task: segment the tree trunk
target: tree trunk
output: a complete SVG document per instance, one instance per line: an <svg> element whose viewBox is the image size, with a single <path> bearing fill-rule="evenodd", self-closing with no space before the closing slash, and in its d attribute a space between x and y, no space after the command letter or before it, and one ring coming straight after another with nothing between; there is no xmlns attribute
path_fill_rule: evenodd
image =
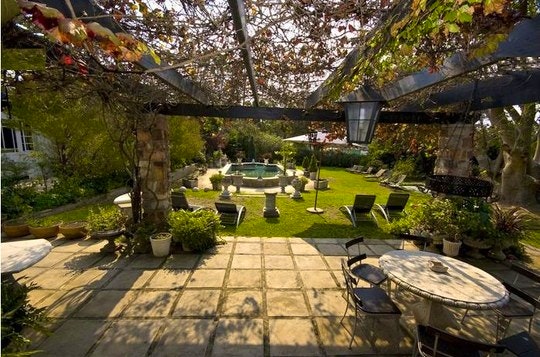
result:
<svg viewBox="0 0 540 357"><path fill-rule="evenodd" d="M505 164L501 176L500 199L501 202L514 205L526 205L533 202L534 198L534 183L527 174L527 162L526 155L520 150L515 149L513 150L504 152L504 160Z"/></svg>
<svg viewBox="0 0 540 357"><path fill-rule="evenodd" d="M500 134L503 145L502 145L504 164L501 177L501 183L499 195L501 203L524 206L534 202L536 189L535 179L528 175L530 159L531 159L530 150L533 138L531 134L535 123L534 119L536 114L535 108L535 104L522 105L520 113L513 107L491 109L488 114L492 124L496 127Z"/></svg>

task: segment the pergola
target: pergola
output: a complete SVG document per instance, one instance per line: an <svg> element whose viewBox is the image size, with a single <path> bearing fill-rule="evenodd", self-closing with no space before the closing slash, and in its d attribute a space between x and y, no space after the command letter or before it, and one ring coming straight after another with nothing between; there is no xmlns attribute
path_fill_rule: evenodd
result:
<svg viewBox="0 0 540 357"><path fill-rule="evenodd" d="M285 1L281 2L232 0L211 2L182 0L160 3L179 14L161 30L145 21L155 9L126 10L122 2L107 2L108 9L89 0L43 0L45 4L60 11L66 17L89 22L94 21L115 33L130 33L151 45L160 46L160 64L151 55L144 55L133 64L126 64L122 73L138 74L147 82L150 74L162 81L173 94L167 102L150 102L145 106L148 112L166 115L313 121L352 122L349 111L364 103L377 103L378 123L450 124L460 122L473 122L479 117L473 112L485 109L540 101L540 40L540 17L523 15L505 24L508 36L485 54L466 53L456 45L456 51L440 50L448 56L436 68L432 65L419 70L415 67L395 69L395 74L384 80L385 73L362 73L395 31L417 10L418 2L410 0L382 1ZM111 71L105 57L90 56L97 69L103 72ZM163 187L157 201L168 202L168 187ZM356 142L370 141L375 122L371 122L368 136ZM60 46L65 53L78 53L68 46ZM169 42L159 39L171 35L177 36ZM155 14L167 18L162 8ZM145 15L137 17L124 16L128 13ZM167 207L158 205L164 212ZM382 41L372 42L382 37Z"/></svg>
<svg viewBox="0 0 540 357"><path fill-rule="evenodd" d="M219 43L209 50L210 54L196 53L191 59L180 50L161 51L164 60L158 64L150 55L145 55L136 62L144 75L150 73L184 95L169 103L149 103L149 108L158 108L162 114L240 118L280 119L330 121L345 121L344 103L377 101L384 104L379 123L447 123L463 120L464 108L474 111L495 107L534 102L540 100L538 58L540 54L540 20L538 16L520 19L513 24L507 39L499 43L496 50L486 55L473 57L460 51L449 56L437 70L426 68L416 72L402 74L382 85L370 85L373 77L350 92L332 93L337 83L359 75L356 65L363 58L368 58L379 49L368 46L369 40L389 30L413 11L413 2L409 0L394 1L330 2L326 5L308 1L274 3L261 1L228 0L211 2L198 2L182 1L170 3L171 9L180 8L177 27L193 25L195 35L205 34L210 40L198 38L202 44L220 40L227 48L219 50ZM316 39L317 24L299 29L292 28L303 15L308 23L317 15L337 18L323 23L352 27L362 38L351 38L346 29L340 38L340 42L331 44L335 53L341 42L348 52L342 61L338 58L328 66L315 69L315 74L305 73L289 78L302 88L294 100L286 102L282 99L269 100L279 89L268 82L279 82L278 72L272 72L266 67L268 52L262 52L263 45L277 52L286 42L279 43L279 38L300 42L286 54L302 53L301 45L308 45L311 38ZM44 0L44 4L60 11L65 17L97 22L114 33L124 32L145 38L147 42L160 43L158 39L143 35L144 24L137 28L139 19L117 17L119 7L105 8L90 0ZM223 75L229 80L248 85L249 93L235 101L229 98L221 99L218 88L214 91L208 90L217 79L205 80L213 76ZM169 64L166 60L174 60L176 55L183 65ZM301 78L314 79L309 85L301 85ZM282 61L302 61L300 56ZM211 74L221 64L222 73ZM195 68L195 73L187 71L186 67ZM295 63L284 63L286 69ZM307 29L315 33L302 34ZM332 32L337 29L319 29Z"/></svg>

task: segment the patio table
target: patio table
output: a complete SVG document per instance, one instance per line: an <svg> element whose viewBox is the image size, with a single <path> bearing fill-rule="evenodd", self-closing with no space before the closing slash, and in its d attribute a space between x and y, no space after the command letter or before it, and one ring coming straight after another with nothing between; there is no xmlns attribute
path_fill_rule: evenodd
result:
<svg viewBox="0 0 540 357"><path fill-rule="evenodd" d="M52 245L46 239L28 239L30 240L25 240L1 243L1 270L2 280L6 279L16 284L13 274L21 271L33 265L41 260L48 255L52 248Z"/></svg>
<svg viewBox="0 0 540 357"><path fill-rule="evenodd" d="M508 302L509 294L501 282L486 272L478 268L457 259L425 251L417 251L395 250L382 255L379 260L379 265L388 276L388 278L400 287L413 293L422 298L419 303L413 304L412 309L417 323L427 324L441 328L452 327L457 329L461 327L445 306L476 310L487 310L502 306ZM447 272L437 272L432 270L430 266L432 261L440 262L447 268Z"/></svg>

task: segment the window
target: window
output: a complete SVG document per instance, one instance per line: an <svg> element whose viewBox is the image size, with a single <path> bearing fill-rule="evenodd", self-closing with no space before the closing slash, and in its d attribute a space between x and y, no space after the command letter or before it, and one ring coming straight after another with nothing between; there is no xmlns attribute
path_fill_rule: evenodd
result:
<svg viewBox="0 0 540 357"><path fill-rule="evenodd" d="M2 127L2 134L1 138L2 152L16 152L17 148L16 135L14 130L10 128L4 127Z"/></svg>
<svg viewBox="0 0 540 357"><path fill-rule="evenodd" d="M25 126L22 130L21 128L22 148L21 146L22 151L29 151L33 150L33 142L32 133L29 127Z"/></svg>

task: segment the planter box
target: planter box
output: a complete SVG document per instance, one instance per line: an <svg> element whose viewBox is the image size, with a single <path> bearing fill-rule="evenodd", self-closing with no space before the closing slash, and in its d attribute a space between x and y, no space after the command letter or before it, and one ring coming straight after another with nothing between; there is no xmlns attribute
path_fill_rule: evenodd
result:
<svg viewBox="0 0 540 357"><path fill-rule="evenodd" d="M182 179L182 185L186 187L187 188L193 188L198 187L198 179Z"/></svg>
<svg viewBox="0 0 540 357"><path fill-rule="evenodd" d="M328 180L317 180L319 181L314 181L314 188L317 190L321 190L328 189Z"/></svg>
<svg viewBox="0 0 540 357"><path fill-rule="evenodd" d="M29 227L29 230L32 235L36 238L43 239L49 238L56 237L59 232L59 225L54 225L56 226L36 227Z"/></svg>

